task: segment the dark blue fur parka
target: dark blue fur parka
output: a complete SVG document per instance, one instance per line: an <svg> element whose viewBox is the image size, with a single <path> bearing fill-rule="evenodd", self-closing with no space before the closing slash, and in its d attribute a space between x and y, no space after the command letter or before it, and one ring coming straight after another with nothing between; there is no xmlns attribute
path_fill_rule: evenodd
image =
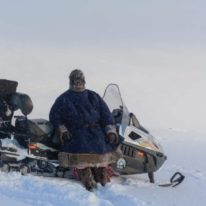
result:
<svg viewBox="0 0 206 206"><path fill-rule="evenodd" d="M67 153L98 154L104 154L112 151L119 145L111 145L107 140L105 127L108 125L114 125L114 121L110 111L108 107L101 97L96 93L90 90L85 90L81 92L76 92L70 89L69 89L57 98L50 111L49 117L51 122L56 129L61 125L65 126L71 135L70 139L64 142L64 145L62 145L62 151Z"/></svg>

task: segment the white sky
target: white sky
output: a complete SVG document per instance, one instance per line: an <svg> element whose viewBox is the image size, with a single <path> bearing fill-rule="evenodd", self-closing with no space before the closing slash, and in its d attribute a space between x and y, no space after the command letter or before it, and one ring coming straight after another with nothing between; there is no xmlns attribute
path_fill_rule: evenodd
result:
<svg viewBox="0 0 206 206"><path fill-rule="evenodd" d="M206 2L202 0L123 0L32 0L0 0L0 40L6 44L32 45L42 46L42 45L62 47L91 46L100 47L98 46L115 47L121 46L134 47L174 46L183 47L193 46L198 47L205 47L206 25L205 21L206 17Z"/></svg>
<svg viewBox="0 0 206 206"><path fill-rule="evenodd" d="M205 111L206 100L204 88L206 88L206 20L206 1L200 0L98 0L0 0L0 78L13 79L19 82L18 91L29 93L35 105L33 115L37 117L47 117L51 105L56 97L68 87L68 75L72 69L79 68L84 71L87 79L87 87L92 89L102 94L106 85L111 82L118 83L123 93L123 97L131 110L136 113L143 124L156 127L176 127L190 129L198 128L204 130ZM195 121L190 121L192 116Z"/></svg>

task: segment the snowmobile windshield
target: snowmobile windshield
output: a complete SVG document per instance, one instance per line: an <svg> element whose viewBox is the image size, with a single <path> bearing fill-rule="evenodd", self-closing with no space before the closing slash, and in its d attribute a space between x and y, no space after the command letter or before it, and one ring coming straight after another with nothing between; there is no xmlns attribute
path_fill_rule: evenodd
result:
<svg viewBox="0 0 206 206"><path fill-rule="evenodd" d="M127 108L122 99L120 91L118 85L114 84L109 84L105 90L103 97L104 100L107 104L114 118L115 122L119 127L119 132L123 137L126 127L129 125L130 121L130 114Z"/></svg>

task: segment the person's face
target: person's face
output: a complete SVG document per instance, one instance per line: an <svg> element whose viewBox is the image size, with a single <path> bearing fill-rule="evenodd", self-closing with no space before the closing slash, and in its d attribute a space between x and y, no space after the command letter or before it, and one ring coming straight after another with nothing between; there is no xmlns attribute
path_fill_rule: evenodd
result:
<svg viewBox="0 0 206 206"><path fill-rule="evenodd" d="M74 90L76 91L80 91L84 90L85 83L83 83L85 82L80 79L76 79L74 80L72 85Z"/></svg>

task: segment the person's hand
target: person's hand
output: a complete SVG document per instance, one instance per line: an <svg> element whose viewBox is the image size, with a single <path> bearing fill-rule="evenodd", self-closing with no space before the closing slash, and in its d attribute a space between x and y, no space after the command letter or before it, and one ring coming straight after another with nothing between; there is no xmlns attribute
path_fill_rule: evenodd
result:
<svg viewBox="0 0 206 206"><path fill-rule="evenodd" d="M119 141L118 135L117 135L113 133L109 133L108 135L107 133L107 137L110 144L117 144Z"/></svg>
<svg viewBox="0 0 206 206"><path fill-rule="evenodd" d="M57 130L57 135L60 140L61 144L64 144L65 141L70 139L71 137L69 132L65 126L63 125L62 125L58 127Z"/></svg>
<svg viewBox="0 0 206 206"><path fill-rule="evenodd" d="M8 117L12 115L12 111L8 108L5 113L6 116Z"/></svg>

